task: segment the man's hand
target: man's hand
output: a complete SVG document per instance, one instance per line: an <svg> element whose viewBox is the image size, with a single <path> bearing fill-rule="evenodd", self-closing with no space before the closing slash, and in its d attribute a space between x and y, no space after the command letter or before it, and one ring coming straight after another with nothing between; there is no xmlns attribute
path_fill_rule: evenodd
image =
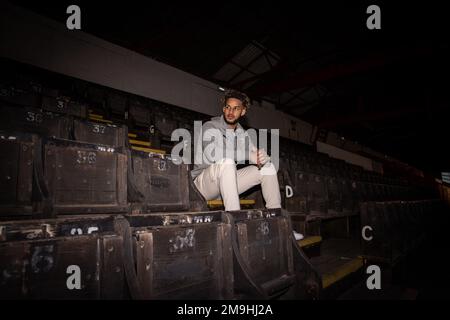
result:
<svg viewBox="0 0 450 320"><path fill-rule="evenodd" d="M264 149L258 149L257 154L257 166L260 167L264 166L266 163L270 161L270 158Z"/></svg>

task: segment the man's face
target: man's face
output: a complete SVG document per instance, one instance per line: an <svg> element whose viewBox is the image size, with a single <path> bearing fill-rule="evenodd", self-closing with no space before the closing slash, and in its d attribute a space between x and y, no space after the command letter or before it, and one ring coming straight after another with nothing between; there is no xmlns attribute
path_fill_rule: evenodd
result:
<svg viewBox="0 0 450 320"><path fill-rule="evenodd" d="M241 100L233 98L228 98L225 105L223 108L223 114L225 122L230 125L234 125L234 124L238 123L239 119L245 115L246 111L246 110L243 105Z"/></svg>

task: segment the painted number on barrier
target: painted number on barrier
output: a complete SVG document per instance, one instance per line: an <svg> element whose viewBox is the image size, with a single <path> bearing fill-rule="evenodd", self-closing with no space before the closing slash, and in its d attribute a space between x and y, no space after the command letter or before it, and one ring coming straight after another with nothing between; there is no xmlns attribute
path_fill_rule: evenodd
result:
<svg viewBox="0 0 450 320"><path fill-rule="evenodd" d="M102 125L95 124L93 127L92 132L95 133L100 134L104 134L105 132L106 127Z"/></svg>
<svg viewBox="0 0 450 320"><path fill-rule="evenodd" d="M65 101L63 100L57 100L57 108L60 109L64 109L65 107Z"/></svg>
<svg viewBox="0 0 450 320"><path fill-rule="evenodd" d="M78 164L92 164L96 163L96 154L95 152L91 152L83 151L78 150L77 153L77 160L76 160Z"/></svg>
<svg viewBox="0 0 450 320"><path fill-rule="evenodd" d="M285 186L286 198L291 198L293 195L293 190L291 186L287 185Z"/></svg>
<svg viewBox="0 0 450 320"><path fill-rule="evenodd" d="M262 235L266 236L268 235L270 231L269 224L267 221L263 221L258 228L258 230Z"/></svg>
<svg viewBox="0 0 450 320"><path fill-rule="evenodd" d="M73 228L70 230L70 234L73 235L83 235L83 230L80 228ZM94 232L98 232L99 230L98 226L88 227L86 234L90 234Z"/></svg>
<svg viewBox="0 0 450 320"><path fill-rule="evenodd" d="M193 219L193 223L208 223L212 221L212 216L194 216Z"/></svg>
<svg viewBox="0 0 450 320"><path fill-rule="evenodd" d="M364 226L362 229L362 238L366 241L370 241L374 238L372 237L374 236L370 235L368 237L367 232L368 231L372 232L374 230L369 226Z"/></svg>
<svg viewBox="0 0 450 320"><path fill-rule="evenodd" d="M185 250L191 248L195 247L195 230L191 228L188 228L184 230L179 232L178 233L174 238L169 239L169 252L172 253Z"/></svg>
<svg viewBox="0 0 450 320"><path fill-rule="evenodd" d="M158 164L158 169L161 171L166 171L167 169L167 164L166 160L160 160Z"/></svg>
<svg viewBox="0 0 450 320"><path fill-rule="evenodd" d="M30 122L34 122L39 124L43 122L43 118L42 114L33 112L27 112L27 115L26 120Z"/></svg>

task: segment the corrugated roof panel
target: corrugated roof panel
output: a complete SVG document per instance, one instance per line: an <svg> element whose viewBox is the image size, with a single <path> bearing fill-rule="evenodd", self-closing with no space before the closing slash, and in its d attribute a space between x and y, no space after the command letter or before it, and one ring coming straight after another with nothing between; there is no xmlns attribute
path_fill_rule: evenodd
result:
<svg viewBox="0 0 450 320"><path fill-rule="evenodd" d="M214 78L219 80L226 81L228 82L231 78L241 70L239 67L231 63L226 63L225 65L220 68L218 72L213 76Z"/></svg>
<svg viewBox="0 0 450 320"><path fill-rule="evenodd" d="M232 59L234 62L240 65L245 66L249 64L254 58L261 54L262 50L251 43L248 45Z"/></svg>
<svg viewBox="0 0 450 320"><path fill-rule="evenodd" d="M261 57L252 63L248 67L249 70L257 74L260 74L268 71L272 68L271 67L267 60L265 56L261 56Z"/></svg>

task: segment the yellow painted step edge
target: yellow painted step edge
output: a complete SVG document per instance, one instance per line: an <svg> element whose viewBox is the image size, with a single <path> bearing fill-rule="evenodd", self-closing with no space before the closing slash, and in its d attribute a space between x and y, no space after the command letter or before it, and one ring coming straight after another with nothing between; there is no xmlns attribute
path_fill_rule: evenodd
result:
<svg viewBox="0 0 450 320"><path fill-rule="evenodd" d="M358 271L359 269L363 267L363 259L359 257L350 261L331 274L324 274L322 277L322 284L323 288L327 288L328 287L349 275L354 272Z"/></svg>
<svg viewBox="0 0 450 320"><path fill-rule="evenodd" d="M103 119L103 115L93 114L94 113L89 113L89 117L100 119Z"/></svg>
<svg viewBox="0 0 450 320"><path fill-rule="evenodd" d="M135 138L137 137L137 134L132 133L128 133L128 137Z"/></svg>
<svg viewBox="0 0 450 320"><path fill-rule="evenodd" d="M100 122L112 124L113 122L109 120L106 120L98 118L93 118L89 117L89 120L96 121L96 122Z"/></svg>
<svg viewBox="0 0 450 320"><path fill-rule="evenodd" d="M164 150L154 149L142 147L132 146L131 148L134 150L139 151L143 151L149 153L156 153L165 155L167 153Z"/></svg>
<svg viewBox="0 0 450 320"><path fill-rule="evenodd" d="M150 142L146 141L137 140L131 139L129 139L129 142L132 144L136 145L140 145L149 147L151 146Z"/></svg>
<svg viewBox="0 0 450 320"><path fill-rule="evenodd" d="M320 243L322 241L322 237L320 236L311 236L297 241L298 245L303 248L306 247Z"/></svg>
<svg viewBox="0 0 450 320"><path fill-rule="evenodd" d="M211 200L207 201L208 206L223 206L223 201L221 200ZM257 202L255 200L251 199L240 199L240 201L239 201L241 205L253 205Z"/></svg>

